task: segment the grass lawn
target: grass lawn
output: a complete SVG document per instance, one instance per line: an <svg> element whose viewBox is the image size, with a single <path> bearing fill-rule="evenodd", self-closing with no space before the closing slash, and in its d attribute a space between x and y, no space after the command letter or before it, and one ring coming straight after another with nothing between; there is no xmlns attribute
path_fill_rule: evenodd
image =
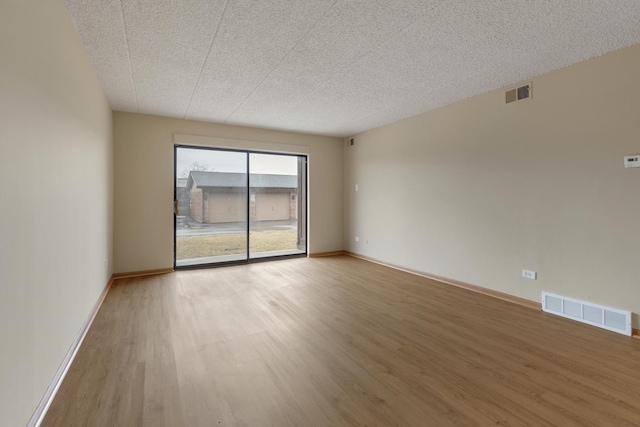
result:
<svg viewBox="0 0 640 427"><path fill-rule="evenodd" d="M246 252L246 233L240 233L238 234L225 234L194 236L177 236L176 255L177 260L225 255L237 254ZM272 231L250 232L250 249L251 253L293 249L297 248L297 230L281 230L279 231Z"/></svg>

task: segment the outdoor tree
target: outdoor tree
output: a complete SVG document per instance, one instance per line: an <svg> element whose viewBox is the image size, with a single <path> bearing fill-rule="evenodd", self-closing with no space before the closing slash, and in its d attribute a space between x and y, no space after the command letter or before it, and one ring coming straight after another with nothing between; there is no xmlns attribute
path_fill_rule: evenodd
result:
<svg viewBox="0 0 640 427"><path fill-rule="evenodd" d="M215 169L210 168L209 164L203 163L194 162L187 168L183 169L183 170L180 177L182 178L186 178L188 177L190 172L193 171L212 171Z"/></svg>

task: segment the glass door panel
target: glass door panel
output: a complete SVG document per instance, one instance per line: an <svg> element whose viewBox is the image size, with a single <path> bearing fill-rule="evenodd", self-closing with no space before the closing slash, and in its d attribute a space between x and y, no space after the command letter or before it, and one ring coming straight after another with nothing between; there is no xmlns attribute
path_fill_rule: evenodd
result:
<svg viewBox="0 0 640 427"><path fill-rule="evenodd" d="M247 240L248 224L247 195L248 181L248 153L187 147L176 147L175 157L176 167L175 198L176 202L175 223L175 267L182 267L248 260L248 244Z"/></svg>
<svg viewBox="0 0 640 427"><path fill-rule="evenodd" d="M254 153L249 153L249 163L250 167L249 186L249 222L250 238L249 255L250 259L302 254L306 254L306 193L306 156Z"/></svg>

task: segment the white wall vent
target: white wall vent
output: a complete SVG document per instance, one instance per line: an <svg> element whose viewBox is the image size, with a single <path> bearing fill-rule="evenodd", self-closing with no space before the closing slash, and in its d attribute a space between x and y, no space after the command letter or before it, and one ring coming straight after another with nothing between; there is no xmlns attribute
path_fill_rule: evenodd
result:
<svg viewBox="0 0 640 427"><path fill-rule="evenodd" d="M632 335L631 312L616 309L578 300L545 292L542 292L542 307L543 311L551 313L619 333L630 336Z"/></svg>

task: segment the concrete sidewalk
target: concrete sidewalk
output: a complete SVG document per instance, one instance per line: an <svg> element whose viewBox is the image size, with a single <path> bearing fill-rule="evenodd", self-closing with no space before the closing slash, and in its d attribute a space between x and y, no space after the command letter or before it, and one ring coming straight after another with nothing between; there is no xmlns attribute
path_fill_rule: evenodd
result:
<svg viewBox="0 0 640 427"><path fill-rule="evenodd" d="M188 217L178 217L176 224L176 236L183 236L205 235L226 234L246 233L246 222L217 223L215 224L202 224ZM293 230L297 230L297 220L291 220L269 221L256 221L250 222L250 231L266 231Z"/></svg>

